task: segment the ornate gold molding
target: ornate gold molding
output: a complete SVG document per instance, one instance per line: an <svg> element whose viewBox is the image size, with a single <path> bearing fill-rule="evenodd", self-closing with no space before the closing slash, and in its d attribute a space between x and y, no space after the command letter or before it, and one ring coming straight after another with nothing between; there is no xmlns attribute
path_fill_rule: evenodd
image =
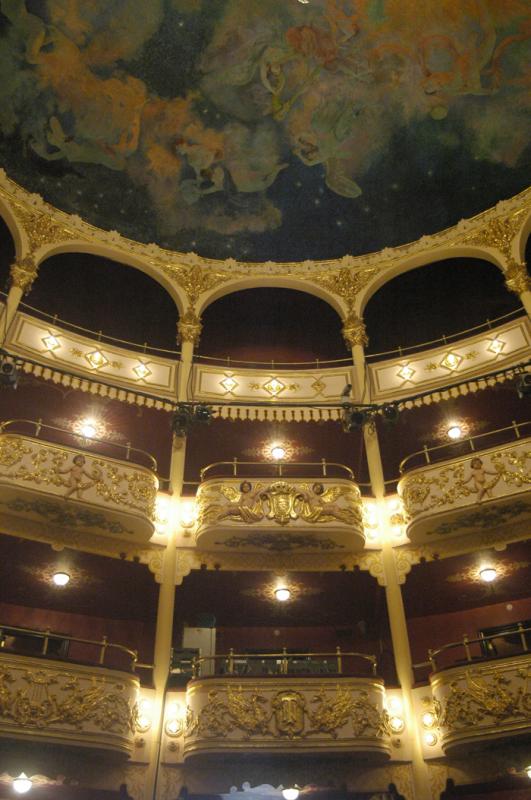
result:
<svg viewBox="0 0 531 800"><path fill-rule="evenodd" d="M334 295L343 300L349 310L352 308L359 293L379 271L377 268L364 268L356 271L352 268L343 268L337 271L328 270L309 277L312 282L326 289Z"/></svg>
<svg viewBox="0 0 531 800"><path fill-rule="evenodd" d="M202 329L202 324L200 318L195 312L194 308L190 307L186 312L179 320L177 324L178 335L177 338L177 343L191 342L195 347L199 341Z"/></svg>
<svg viewBox="0 0 531 800"><path fill-rule="evenodd" d="M505 284L508 290L519 295L531 290L531 281L527 269L526 264L522 262L518 262L512 258L508 258L508 265L504 273L505 277Z"/></svg>
<svg viewBox="0 0 531 800"><path fill-rule="evenodd" d="M15 262L10 267L11 286L19 288L26 294L31 290L34 281L38 274L38 268L33 255L29 255Z"/></svg>
<svg viewBox="0 0 531 800"><path fill-rule="evenodd" d="M512 244L522 225L522 221L525 210L525 206L509 214L490 219L480 228L467 236L463 237L462 242L468 244L472 244L495 249L499 251L508 262L512 257Z"/></svg>
<svg viewBox="0 0 531 800"><path fill-rule="evenodd" d="M352 309L343 322L342 333L347 347L352 348L357 345L366 346L369 340L366 331L366 327L364 321Z"/></svg>
<svg viewBox="0 0 531 800"><path fill-rule="evenodd" d="M180 265L169 262L152 260L152 265L161 268L164 274L184 290L191 306L195 306L200 296L206 292L211 290L229 281L242 276L238 272L214 270L203 267L198 264L194 264L190 266Z"/></svg>

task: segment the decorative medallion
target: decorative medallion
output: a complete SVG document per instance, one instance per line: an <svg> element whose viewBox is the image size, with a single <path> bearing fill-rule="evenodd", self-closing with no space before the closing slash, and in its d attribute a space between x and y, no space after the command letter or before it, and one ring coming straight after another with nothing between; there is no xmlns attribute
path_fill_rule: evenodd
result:
<svg viewBox="0 0 531 800"><path fill-rule="evenodd" d="M231 374L227 374L224 378L220 383L221 387L225 390L225 392L229 394L234 392L234 389L238 387L238 383Z"/></svg>
<svg viewBox="0 0 531 800"><path fill-rule="evenodd" d="M152 372L149 368L146 363L141 361L137 366L133 367L133 371L136 375L139 380L144 380L152 374Z"/></svg>
<svg viewBox="0 0 531 800"><path fill-rule="evenodd" d="M276 728L279 733L290 738L294 738L299 737L304 729L305 723L306 700L301 693L294 691L284 691L278 693L271 703L274 712Z"/></svg>
<svg viewBox="0 0 531 800"><path fill-rule="evenodd" d="M463 357L453 352L448 352L440 362L440 366L450 371L454 371L458 369L463 360Z"/></svg>
<svg viewBox="0 0 531 800"><path fill-rule="evenodd" d="M397 373L398 377L405 381L411 381L412 378L416 371L416 370L412 368L409 364L404 364L401 368Z"/></svg>
<svg viewBox="0 0 531 800"><path fill-rule="evenodd" d="M57 337L52 334L50 334L42 338L41 340L44 346L47 351L52 352L60 348L61 344Z"/></svg>
<svg viewBox="0 0 531 800"><path fill-rule="evenodd" d="M273 397L277 397L286 389L286 385L276 377L275 376L261 386L266 391Z"/></svg>
<svg viewBox="0 0 531 800"><path fill-rule="evenodd" d="M446 581L452 583L469 582L483 584L483 580L480 573L484 569L484 565L473 565L459 572L446 577ZM512 561L496 561L493 565L496 570L496 580L502 579L514 574L520 570L529 568L531 562L527 561L522 561L518 562Z"/></svg>
<svg viewBox="0 0 531 800"><path fill-rule="evenodd" d="M109 361L103 353L99 350L95 350L84 355L86 360L93 369L100 369L108 365Z"/></svg>
<svg viewBox="0 0 531 800"><path fill-rule="evenodd" d="M486 349L490 352L497 356L500 355L506 346L507 343L498 336L497 335L495 339L490 340L489 345Z"/></svg>

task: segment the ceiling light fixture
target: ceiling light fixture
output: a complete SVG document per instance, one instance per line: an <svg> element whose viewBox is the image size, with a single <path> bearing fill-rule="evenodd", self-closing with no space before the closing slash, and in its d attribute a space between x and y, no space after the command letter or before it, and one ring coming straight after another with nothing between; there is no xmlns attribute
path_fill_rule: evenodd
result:
<svg viewBox="0 0 531 800"><path fill-rule="evenodd" d="M291 593L289 589L285 587L280 587L275 590L275 598L280 602L285 602L289 600L291 596Z"/></svg>
<svg viewBox="0 0 531 800"><path fill-rule="evenodd" d="M427 711L422 715L421 719L422 725L426 728L430 728L434 726L436 719L434 712Z"/></svg>
<svg viewBox="0 0 531 800"><path fill-rule="evenodd" d="M495 580L497 576L497 570L493 567L484 567L479 570L479 575L481 579L485 582L491 582Z"/></svg>
<svg viewBox="0 0 531 800"><path fill-rule="evenodd" d="M431 732L426 732L424 735L424 739L425 743L429 746L434 746L437 742L437 737L435 733L430 731Z"/></svg>
<svg viewBox="0 0 531 800"><path fill-rule="evenodd" d="M405 725L404 720L400 717L396 716L392 716L389 720L389 724L394 733L401 733L404 729Z"/></svg>
<svg viewBox="0 0 531 800"><path fill-rule="evenodd" d="M529 765L525 767L524 770L529 778L531 779L531 765Z"/></svg>
<svg viewBox="0 0 531 800"><path fill-rule="evenodd" d="M292 787L289 787L282 790L282 797L286 800L297 800L300 794L300 790L296 784Z"/></svg>
<svg viewBox="0 0 531 800"><path fill-rule="evenodd" d="M279 445L274 445L271 449L271 455L273 459L278 461L283 460L286 456L286 450L283 446Z"/></svg>
<svg viewBox="0 0 531 800"><path fill-rule="evenodd" d="M22 772L18 777L14 779L12 784L14 789L16 793L23 794L29 792L33 784L31 780Z"/></svg>
<svg viewBox="0 0 531 800"><path fill-rule="evenodd" d="M52 577L52 580L55 585L59 587L64 587L69 583L70 579L70 575L68 573L61 571L55 572Z"/></svg>
<svg viewBox="0 0 531 800"><path fill-rule="evenodd" d="M86 438L91 439L96 437L97 431L97 424L94 419L90 418L86 418L81 421L79 428L80 433Z"/></svg>
<svg viewBox="0 0 531 800"><path fill-rule="evenodd" d="M460 439L463 435L463 431L459 424L451 424L447 431L447 436L452 440L456 440Z"/></svg>

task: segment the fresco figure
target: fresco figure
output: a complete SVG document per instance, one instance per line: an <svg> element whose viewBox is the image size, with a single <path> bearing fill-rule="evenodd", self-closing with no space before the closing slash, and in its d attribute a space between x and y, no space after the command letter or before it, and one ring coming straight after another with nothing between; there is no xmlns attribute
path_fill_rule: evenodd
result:
<svg viewBox="0 0 531 800"><path fill-rule="evenodd" d="M467 483L471 481L477 494L477 502L481 502L485 496L492 497L492 488L498 481L500 477L499 473L486 470L483 465L483 460L478 457L473 457L470 462L471 476L464 482ZM496 476L496 480L489 482L487 476Z"/></svg>
<svg viewBox="0 0 531 800"><path fill-rule="evenodd" d="M218 520L233 517L245 522L250 523L261 521L264 517L264 511L262 505L263 494L260 485L253 491L252 484L248 481L243 481L240 485L240 493L238 499L231 502L219 513Z"/></svg>
<svg viewBox="0 0 531 800"><path fill-rule="evenodd" d="M87 489L95 485L92 474L91 476L84 467L86 462L85 456L78 454L73 457L72 467L63 470L59 470L59 474L69 475L64 483L68 488L68 490L63 497L67 499L74 493L77 499L82 499L82 493ZM83 478L89 478L89 483L83 483Z"/></svg>

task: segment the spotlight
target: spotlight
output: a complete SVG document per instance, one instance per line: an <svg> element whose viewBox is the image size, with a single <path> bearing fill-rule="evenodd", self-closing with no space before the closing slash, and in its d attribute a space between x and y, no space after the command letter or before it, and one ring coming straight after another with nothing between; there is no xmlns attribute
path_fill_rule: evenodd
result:
<svg viewBox="0 0 531 800"><path fill-rule="evenodd" d="M4 386L16 389L19 378L19 372L14 362L3 359L0 363L0 386Z"/></svg>
<svg viewBox="0 0 531 800"><path fill-rule="evenodd" d="M212 420L213 416L211 407L206 405L201 404L195 407L194 415L196 420L200 422L209 424Z"/></svg>
<svg viewBox="0 0 531 800"><path fill-rule="evenodd" d="M521 399L531 394L531 373L527 372L519 376L519 377L516 383L516 387L518 396Z"/></svg>
<svg viewBox="0 0 531 800"><path fill-rule="evenodd" d="M382 407L381 413L384 419L390 422L394 422L398 419L399 413L398 407L394 404L388 404Z"/></svg>
<svg viewBox="0 0 531 800"><path fill-rule="evenodd" d="M171 425L174 434L178 437L185 437L192 426L194 419L193 413L191 408L188 404L180 403L177 406L172 418Z"/></svg>
<svg viewBox="0 0 531 800"><path fill-rule="evenodd" d="M343 419L343 430L346 432L352 432L360 429L369 420L369 413L365 410L359 408L352 411L346 410L345 411Z"/></svg>

